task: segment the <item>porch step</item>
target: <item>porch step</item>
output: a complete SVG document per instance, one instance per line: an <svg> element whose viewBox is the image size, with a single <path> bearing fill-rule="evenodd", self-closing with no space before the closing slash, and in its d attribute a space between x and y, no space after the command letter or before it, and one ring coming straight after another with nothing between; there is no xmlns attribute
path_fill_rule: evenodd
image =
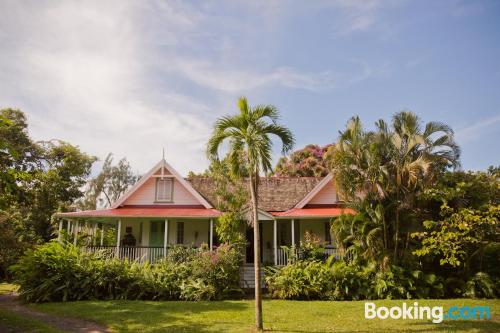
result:
<svg viewBox="0 0 500 333"><path fill-rule="evenodd" d="M240 287L244 289L253 289L255 286L255 280L254 265L252 264L244 264L240 269ZM264 273L261 266L261 287L265 289Z"/></svg>

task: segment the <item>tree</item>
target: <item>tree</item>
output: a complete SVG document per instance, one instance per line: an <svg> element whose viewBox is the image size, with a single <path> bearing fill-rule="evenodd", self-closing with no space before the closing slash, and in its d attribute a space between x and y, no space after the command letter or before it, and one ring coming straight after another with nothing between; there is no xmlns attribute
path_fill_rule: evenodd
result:
<svg viewBox="0 0 500 333"><path fill-rule="evenodd" d="M444 203L441 210L442 219L437 221L429 220L424 222L425 231L414 234L411 236L422 239L422 246L413 252L418 256L432 255L440 258L440 265L449 265L453 267L458 267L462 266L468 271L472 259L478 257L480 264L478 269L482 270L482 266L484 250L491 244L500 242L499 233L500 205L488 205L482 210L478 210L467 208L463 208L456 210L452 209Z"/></svg>
<svg viewBox="0 0 500 333"><path fill-rule="evenodd" d="M217 219L216 228L216 233L219 240L225 243L238 246L244 244L244 235L242 232L242 227L244 222L246 207L248 200L248 192L245 185L244 178L248 176L248 170L243 166L240 171L242 175L232 175L231 168L228 155L221 160L212 160L208 168L203 172L198 174L192 171L188 172L188 179L194 179L199 177L204 178L209 178L213 183L213 192L215 196L215 207L223 214ZM239 159L245 160L243 151Z"/></svg>
<svg viewBox="0 0 500 333"><path fill-rule="evenodd" d="M414 113L403 111L394 115L392 119L392 130L382 119L377 122L377 139L380 140L381 151L386 153L387 158L384 164L385 173L389 181L390 192L395 195L394 258L397 259L398 252L400 229L400 212L404 205L409 205L408 201L413 199L416 191L435 179L435 175L449 167L455 167L459 166L460 151L453 138L453 131L449 126L438 122L430 122L425 125L424 131L421 130L421 121Z"/></svg>
<svg viewBox="0 0 500 333"><path fill-rule="evenodd" d="M453 275L457 275L457 268L464 268L465 275L469 275L471 269L476 268L482 271L487 271L494 276L498 276L498 270L497 259L488 260L490 251L495 253L500 245L498 220L500 216L500 179L495 172L495 168L490 167L487 172L479 171L463 171L447 172L440 176L432 187L425 190L419 196L418 200L423 212L422 216L425 220L423 224L424 230L413 233L412 237L421 240L421 244L413 253L420 257L431 259L431 263L439 261L439 266L453 267Z"/></svg>
<svg viewBox="0 0 500 333"><path fill-rule="evenodd" d="M119 160L117 165L113 165L113 156L110 152L105 159L101 170L99 174L88 182L85 195L77 204L82 209L95 209L105 207L109 207L131 186L137 182L140 177L133 173L130 165L126 158L123 158Z"/></svg>
<svg viewBox="0 0 500 333"><path fill-rule="evenodd" d="M374 209L381 204L384 208L384 215L380 220L383 226L384 248L388 251L392 241L393 255L395 262L400 253L401 214L406 213L407 244L410 236L411 211L416 195L434 181L437 175L443 173L446 169L458 166L460 151L453 139L453 131L447 125L436 122L428 122L422 131L420 118L410 112L404 111L393 115L390 125L381 119L377 122L375 131L364 131L359 117L354 117L348 122L346 130L340 133L339 140L333 149L330 167L335 175L337 186L345 199L352 202L359 207L365 206Z"/></svg>
<svg viewBox="0 0 500 333"><path fill-rule="evenodd" d="M284 156L280 158L274 170L274 175L278 176L299 177L323 177L327 176L329 172L325 158L326 153L332 145L331 144L320 147L319 145L309 144L303 148L295 151L288 157Z"/></svg>
<svg viewBox="0 0 500 333"><path fill-rule="evenodd" d="M242 175L242 169L248 170L248 185L251 196L252 212L252 218L254 233L255 297L255 311L256 329L263 330L262 315L261 282L260 269L260 238L258 218L258 189L260 172L268 172L272 170L272 143L270 135L277 136L282 142L282 153L288 153L293 147L294 139L290 130L278 124L279 116L278 110L273 105L261 105L251 108L244 96L238 99L239 114L219 118L215 123L212 135L207 145L207 155L212 160L218 160L218 151L223 142L229 141L229 148L228 157L232 175ZM245 159L241 160L242 153Z"/></svg>
<svg viewBox="0 0 500 333"><path fill-rule="evenodd" d="M22 111L13 109L1 109L0 114L0 166L1 176L0 209L6 223L15 227L17 239L31 243L47 240L52 237L52 229L51 218L54 211L67 209L78 198L82 195L81 188L85 183L95 158L80 151L78 147L59 140L33 142L29 136L26 117Z"/></svg>

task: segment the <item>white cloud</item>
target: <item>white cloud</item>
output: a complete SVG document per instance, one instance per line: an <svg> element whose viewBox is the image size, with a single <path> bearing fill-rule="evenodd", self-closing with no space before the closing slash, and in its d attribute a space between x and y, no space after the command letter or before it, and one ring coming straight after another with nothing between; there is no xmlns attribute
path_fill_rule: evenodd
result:
<svg viewBox="0 0 500 333"><path fill-rule="evenodd" d="M221 3L205 4L195 7L183 2L158 2L118 1L68 1L62 2L40 1L35 2L5 1L1 4L2 19L0 23L0 95L1 107L19 107L28 114L31 133L36 140L59 138L78 145L85 151L103 158L112 151L117 158L125 156L139 172L144 172L161 157L162 146L166 148L167 160L183 174L190 170L201 171L206 165L204 147L214 120L229 103L233 105L235 96L273 87L320 92L330 90L342 84L354 83L372 75L373 71L366 63L360 62L361 75L327 69L314 71L288 66L275 66L271 62L257 65L234 60L234 56L249 50L240 50L236 41L241 34L252 34L257 24L264 23L271 32L277 13L282 17L297 15L300 10L274 1L265 10L250 4L241 4L255 7L252 15L262 15L265 19L249 17L243 22L233 17L222 17L219 11ZM352 13L355 30L367 29L377 18L372 14L379 6L377 1L348 2L338 1L335 5ZM222 29L224 35L217 34Z"/></svg>
<svg viewBox="0 0 500 333"><path fill-rule="evenodd" d="M492 129L492 128L496 129L500 123L500 115L496 115L488 118L483 119L468 126L460 129L461 130L456 131L455 136L458 141L462 143L468 142L478 138L487 131Z"/></svg>
<svg viewBox="0 0 500 333"><path fill-rule="evenodd" d="M29 8L15 1L3 6L5 17L0 24L2 51L0 55L0 98L5 106L20 107L29 115L31 133L37 139L59 138L81 146L87 152L103 157L109 152L113 152L118 156L126 156L139 171L143 172L161 158L161 150L164 145L172 163L184 173L192 169L201 170L206 163L203 152L203 145L209 133L211 121L207 121L207 105L191 97L163 89L159 91L149 80L147 62L149 55L144 49L141 32L134 17L138 11L150 9L137 7L125 2L118 1L113 3L96 3L92 6L78 2L62 2L48 5L36 4ZM166 32L161 33L162 41L171 45L178 42L176 35L167 31L181 32L193 26L187 17L162 5L161 12Z"/></svg>
<svg viewBox="0 0 500 333"><path fill-rule="evenodd" d="M318 73L312 73L302 72L290 67L279 67L274 69L269 72L260 72L248 70L223 68L223 66L218 66L208 62L192 59L178 58L174 63L173 70L178 72L199 85L212 89L230 93L248 91L274 85L295 89L302 89L312 91L322 91L330 89L336 86L337 78L331 71L326 71Z"/></svg>

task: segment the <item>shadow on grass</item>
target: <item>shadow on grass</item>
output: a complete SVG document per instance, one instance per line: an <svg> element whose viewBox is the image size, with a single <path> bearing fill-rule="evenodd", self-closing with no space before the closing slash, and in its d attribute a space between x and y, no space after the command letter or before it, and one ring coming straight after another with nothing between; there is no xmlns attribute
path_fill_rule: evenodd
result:
<svg viewBox="0 0 500 333"><path fill-rule="evenodd" d="M442 331L451 332L459 331L468 332L486 333L495 332L500 332L500 322L491 320L448 320L438 324L436 324L432 328L426 327L424 331L427 332L444 332ZM421 325L425 323L419 323L415 325Z"/></svg>
<svg viewBox="0 0 500 333"><path fill-rule="evenodd" d="M108 326L117 332L140 332L155 333L171 331L176 332L211 332L220 331L221 327L217 328L213 325L222 325L230 327L241 328L245 323L234 319L238 313L244 312L252 307L252 303L246 303L227 301L214 302L154 301L84 301L80 302L52 303L33 305L40 310L67 316L84 318L97 321ZM210 312L219 311L218 320L211 318Z"/></svg>

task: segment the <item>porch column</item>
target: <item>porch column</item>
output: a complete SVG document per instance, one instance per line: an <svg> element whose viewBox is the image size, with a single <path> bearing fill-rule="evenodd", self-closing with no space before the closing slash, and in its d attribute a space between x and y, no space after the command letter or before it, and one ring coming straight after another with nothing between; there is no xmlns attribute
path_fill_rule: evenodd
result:
<svg viewBox="0 0 500 333"><path fill-rule="evenodd" d="M101 247L103 246L104 234L104 225L102 222L101 227L100 241L100 245Z"/></svg>
<svg viewBox="0 0 500 333"><path fill-rule="evenodd" d="M213 247L213 219L210 219L209 224L210 222L210 226L209 233L210 233L209 244L210 251L212 251Z"/></svg>
<svg viewBox="0 0 500 333"><path fill-rule="evenodd" d="M95 246L96 246L96 234L97 226L97 222L95 222L93 223L92 232L92 245Z"/></svg>
<svg viewBox="0 0 500 333"><path fill-rule="evenodd" d="M63 224L63 222L61 218L59 221L58 236L58 242L61 242L61 235Z"/></svg>
<svg viewBox="0 0 500 333"><path fill-rule="evenodd" d="M293 218L291 221L291 236L292 246L296 247L295 246L295 221Z"/></svg>
<svg viewBox="0 0 500 333"><path fill-rule="evenodd" d="M116 255L116 257L118 257L119 259L120 247L121 229L121 220L122 219L118 220L117 235Z"/></svg>
<svg viewBox="0 0 500 333"><path fill-rule="evenodd" d="M274 264L277 265L278 265L278 257L277 240L277 221L275 218L273 221L273 231L274 255Z"/></svg>
<svg viewBox="0 0 500 333"><path fill-rule="evenodd" d="M168 255L167 254L168 236L169 219L165 219L164 224L165 231L164 232L164 256Z"/></svg>
<svg viewBox="0 0 500 333"><path fill-rule="evenodd" d="M73 225L74 239L74 246L78 245L77 244L77 237L78 233L79 225L80 222L76 222L74 226Z"/></svg>

